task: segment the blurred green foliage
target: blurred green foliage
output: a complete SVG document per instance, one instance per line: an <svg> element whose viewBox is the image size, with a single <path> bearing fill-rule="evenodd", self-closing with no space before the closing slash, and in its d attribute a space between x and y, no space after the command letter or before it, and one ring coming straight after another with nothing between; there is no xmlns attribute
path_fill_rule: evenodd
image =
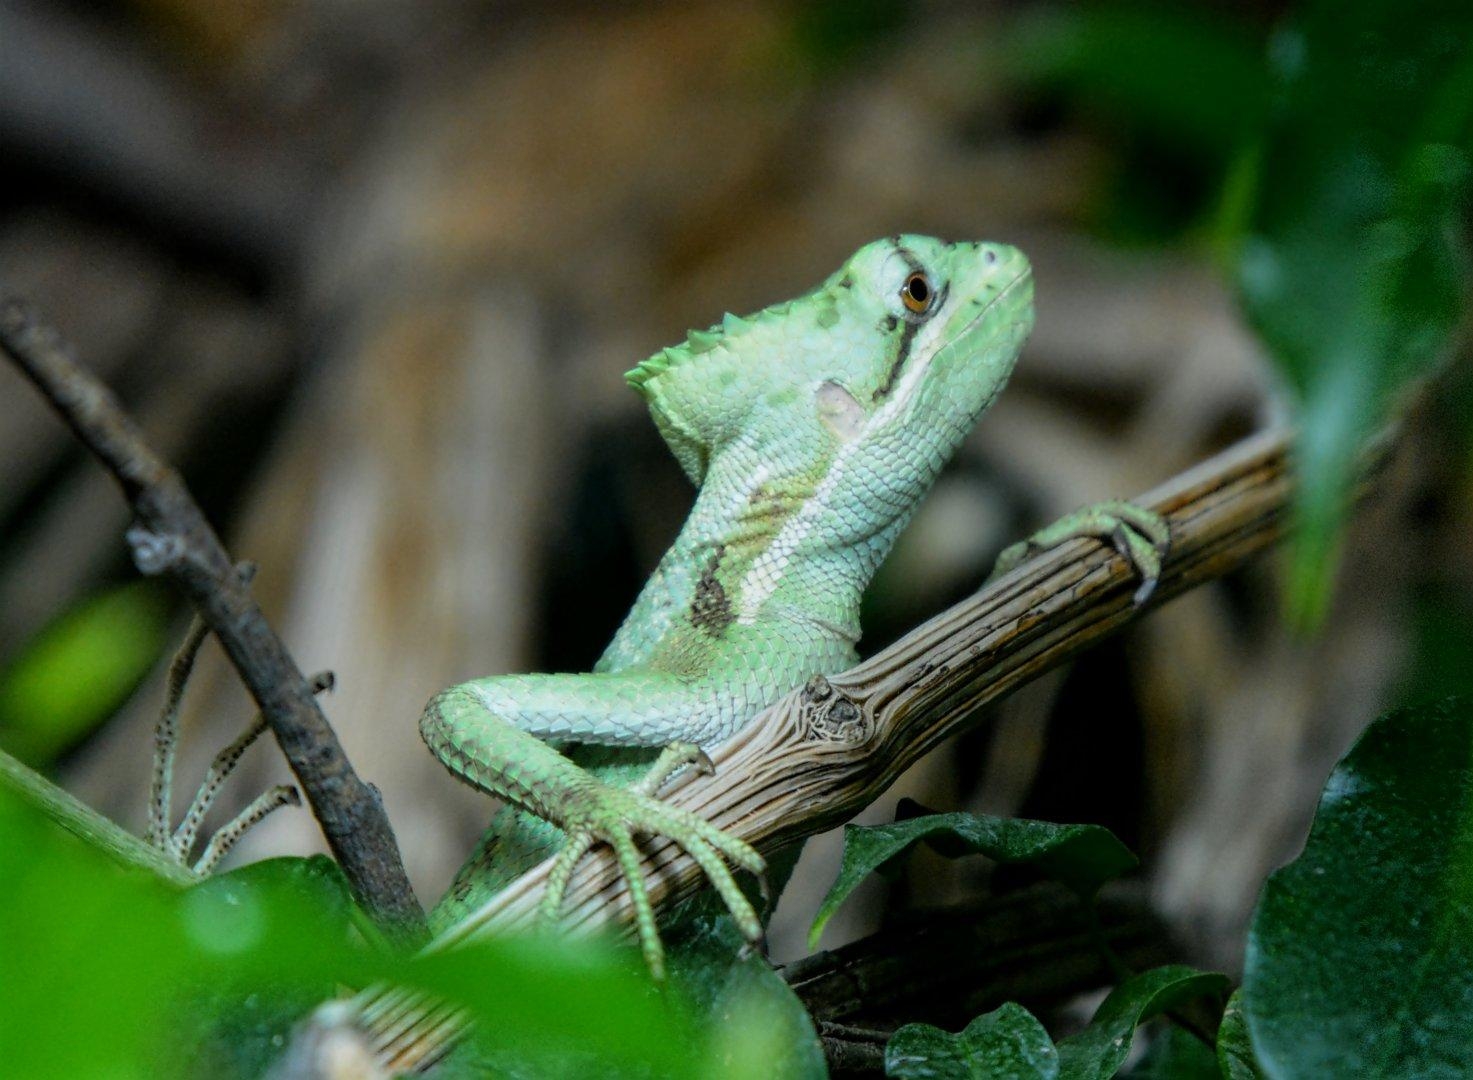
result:
<svg viewBox="0 0 1473 1080"><path fill-rule="evenodd" d="M1468 663L1473 655L1473 598L1458 589L1454 582L1438 582L1416 590L1411 599L1411 625L1413 636L1410 659L1393 695L1393 700L1401 704L1427 704L1451 696L1473 696L1473 666Z"/></svg>
<svg viewBox="0 0 1473 1080"><path fill-rule="evenodd" d="M211 1076L215 1080L259 1075L287 1042L293 1022L344 986L365 986L381 979L430 991L464 1004L478 1020L476 1042L482 1053L516 1061L532 1075L749 1077L813 1073L773 1071L772 1040L792 1038L792 1028L775 1023L771 996L736 980L719 995L718 1023L707 1026L700 1008L651 986L631 950L612 952L594 940L510 939L408 960L373 949L356 934L346 887L335 865L324 859L270 859L181 892L146 873L122 869L0 788L0 939L4 952L4 977L0 979L0 1056L6 1074L30 1078Z"/></svg>
<svg viewBox="0 0 1473 1080"><path fill-rule="evenodd" d="M792 9L791 42L794 54L805 69L818 76L830 75L861 60L872 51L883 47L885 41L905 26L909 12L907 6L879 0L813 0L796 6Z"/></svg>
<svg viewBox="0 0 1473 1080"><path fill-rule="evenodd" d="M1243 25L1184 6L1094 5L1065 9L1022 23L1014 42L1017 70L1111 125L1122 144L1161 146L1208 172L1217 248L1238 288L1245 312L1292 391L1297 408L1300 477L1287 610L1299 625L1312 626L1323 616L1334 574L1337 546L1356 457L1365 439L1390 417L1405 387L1445 359L1468 292L1467 207L1473 134L1473 7L1459 0L1306 0L1292 9L1260 49Z"/></svg>
<svg viewBox="0 0 1473 1080"><path fill-rule="evenodd" d="M1308 2L1275 34L1270 51L1275 98L1261 144L1237 272L1245 309L1297 394L1300 407L1299 465L1302 478L1289 601L1290 612L1311 623L1323 613L1331 584L1335 549L1358 448L1391 414L1403 389L1444 357L1467 290L1466 210L1473 132L1473 6L1441 0L1333 2Z"/></svg>
<svg viewBox="0 0 1473 1080"><path fill-rule="evenodd" d="M152 582L133 582L106 590L77 604L28 644L0 675L0 747L32 767L44 768L110 717L132 693L157 660L165 642L167 606L160 586Z"/></svg>

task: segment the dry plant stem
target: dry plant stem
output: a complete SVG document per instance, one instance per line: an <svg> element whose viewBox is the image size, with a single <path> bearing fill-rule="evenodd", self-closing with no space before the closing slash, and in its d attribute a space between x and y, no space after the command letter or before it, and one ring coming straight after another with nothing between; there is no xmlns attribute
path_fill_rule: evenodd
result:
<svg viewBox="0 0 1473 1080"><path fill-rule="evenodd" d="M168 854L129 832L6 753L0 750L0 787L19 798L61 828L77 837L89 847L120 866L147 871L174 888L186 888L198 882L188 868L171 859Z"/></svg>
<svg viewBox="0 0 1473 1080"><path fill-rule="evenodd" d="M239 578L234 565L176 471L154 452L111 393L74 360L54 329L40 322L26 304L0 289L0 346L58 411L82 443L114 474L137 518L128 536L138 568L147 574L166 574L183 590L201 618L219 640L277 738L334 854L359 900L376 921L395 934L419 939L423 934L424 916L411 890L396 843L378 793L356 775L301 672Z"/></svg>
<svg viewBox="0 0 1473 1080"><path fill-rule="evenodd" d="M213 835L201 857L193 867L193 873L202 877L211 874L220 861L249 830L273 811L283 806L300 806L300 798L296 789L289 785L276 785L262 793L230 822L221 828Z"/></svg>
<svg viewBox="0 0 1473 1080"><path fill-rule="evenodd" d="M668 787L667 800L767 852L845 821L883 792L898 775L943 740L973 724L980 709L1174 596L1227 573L1278 538L1283 526L1292 490L1287 433L1267 433L1245 441L1135 501L1163 513L1172 527L1172 546L1156 594L1145 607L1133 607L1134 574L1123 558L1103 544L1077 540L1033 558L850 671L829 679L815 677L807 686L786 696L713 753L715 777L679 776ZM627 891L611 858L583 859L566 891L564 924L573 929L628 922L631 912ZM546 861L513 883L483 908L431 942L430 949L445 949L486 932L531 926L552 860ZM643 846L651 899L663 907L699 889L703 877L695 861L662 837Z"/></svg>
<svg viewBox="0 0 1473 1080"><path fill-rule="evenodd" d="M178 719L183 693L198 654L209 629L196 615L192 619L186 637L170 664L166 680L165 699L155 728L153 766L150 788L148 842L161 849L169 842L172 808L172 781L178 742Z"/></svg>

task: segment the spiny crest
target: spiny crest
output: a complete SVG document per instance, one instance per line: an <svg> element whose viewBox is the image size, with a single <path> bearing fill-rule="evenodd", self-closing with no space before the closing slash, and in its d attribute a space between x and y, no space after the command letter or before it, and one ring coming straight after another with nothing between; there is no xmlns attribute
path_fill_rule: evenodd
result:
<svg viewBox="0 0 1473 1080"><path fill-rule="evenodd" d="M624 374L626 382L642 394L647 394L647 385L651 379L672 368L676 367L726 344L732 338L749 330L756 323L765 319L784 316L796 301L789 300L766 308L752 316L742 317L729 313L723 315L722 320L704 330L690 330L685 341L661 350Z"/></svg>

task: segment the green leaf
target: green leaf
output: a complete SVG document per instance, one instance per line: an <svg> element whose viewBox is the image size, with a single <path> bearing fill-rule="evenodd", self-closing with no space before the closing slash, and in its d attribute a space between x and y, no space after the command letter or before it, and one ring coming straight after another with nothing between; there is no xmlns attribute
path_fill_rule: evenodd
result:
<svg viewBox="0 0 1473 1080"><path fill-rule="evenodd" d="M1437 704L1394 711L1375 721L1331 774L1301 857L1268 878L1250 930L1242 994L1253 1047L1265 1073L1278 1077L1463 1077L1473 1069L1473 868L1473 699L1455 698Z"/></svg>
<svg viewBox="0 0 1473 1080"><path fill-rule="evenodd" d="M885 1075L900 1080L1053 1080L1059 1073L1059 1057L1043 1026L1026 1009L1015 1003L1009 1003L976 1018L956 1035L930 1025L916 1023L903 1026L890 1038L885 1051Z"/></svg>
<svg viewBox="0 0 1473 1080"><path fill-rule="evenodd" d="M1229 999L1218 1031L1216 1051L1220 1075L1225 1080L1261 1080L1263 1076L1254 1053L1242 1005L1242 991L1240 987Z"/></svg>
<svg viewBox="0 0 1473 1080"><path fill-rule="evenodd" d="M828 1074L822 1047L810 1016L791 987L764 956L749 948L721 899L708 890L680 907L665 932L670 962L671 983L703 1021L709 1034L708 1075L726 1080L766 1080L775 1076L791 1080L825 1080ZM783 877L792 866L777 868Z"/></svg>
<svg viewBox="0 0 1473 1080"><path fill-rule="evenodd" d="M1124 1080L1221 1080L1214 1050L1195 1035L1181 1027L1167 1021L1156 1020L1147 1051L1140 1060L1118 1075Z"/></svg>
<svg viewBox="0 0 1473 1080"><path fill-rule="evenodd" d="M1236 274L1245 311L1298 397L1298 495L1288 607L1300 624L1316 624L1327 601L1340 529L1360 442L1389 416L1401 390L1442 358L1459 317L1467 282L1466 207L1473 142L1473 6L1457 0L1309 0L1276 34L1270 50L1275 100L1256 159L1258 168Z"/></svg>
<svg viewBox="0 0 1473 1080"><path fill-rule="evenodd" d="M1170 965L1147 971L1132 977L1115 989L1102 1004L1086 1029L1058 1043L1060 1065L1059 1080L1106 1080L1114 1076L1129 1055L1135 1030L1142 1023L1189 1000L1200 996L1226 993L1229 981L1221 974L1201 972L1183 965Z"/></svg>
<svg viewBox="0 0 1473 1080"><path fill-rule="evenodd" d="M888 872L910 848L923 841L946 857L981 853L1002 864L1027 863L1087 898L1092 896L1102 884L1136 867L1137 859L1107 829L1096 825L1062 825L1039 821L957 813L930 814L881 826L845 826L843 858L837 878L820 906L809 933L809 948L815 947L824 928L837 909L871 871Z"/></svg>
<svg viewBox="0 0 1473 1080"><path fill-rule="evenodd" d="M136 582L104 592L80 603L43 631L0 673L0 747L32 767L44 767L111 716L146 675L164 648L165 606L157 584Z"/></svg>

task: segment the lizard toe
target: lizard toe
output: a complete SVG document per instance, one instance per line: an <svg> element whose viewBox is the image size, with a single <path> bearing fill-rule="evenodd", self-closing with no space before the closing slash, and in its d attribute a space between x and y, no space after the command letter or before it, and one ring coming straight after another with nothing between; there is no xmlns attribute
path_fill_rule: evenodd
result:
<svg viewBox="0 0 1473 1080"><path fill-rule="evenodd" d="M611 832L610 841L628 890L641 951L653 979L657 982L663 981L665 974L664 949L658 933L653 910L649 897L639 854L630 830L622 828Z"/></svg>

